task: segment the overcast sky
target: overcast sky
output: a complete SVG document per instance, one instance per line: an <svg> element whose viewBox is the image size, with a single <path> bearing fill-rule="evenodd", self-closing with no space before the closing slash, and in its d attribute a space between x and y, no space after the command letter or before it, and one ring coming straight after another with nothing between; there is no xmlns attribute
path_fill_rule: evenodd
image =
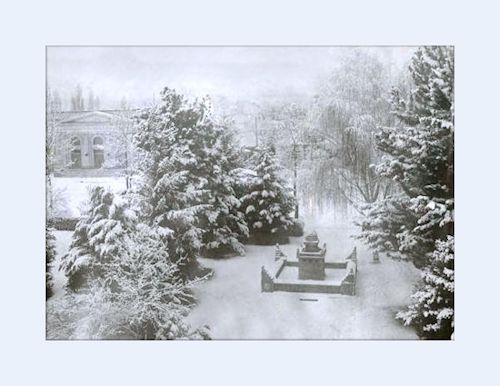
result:
<svg viewBox="0 0 500 386"><path fill-rule="evenodd" d="M167 86L192 95L203 95L224 96L231 99L256 99L272 95L312 95L320 79L328 73L337 63L342 52L351 48L325 47L47 47L47 74L49 87L58 91L65 102L64 108L69 108L67 101L78 83L82 85L85 97L90 89L101 98L101 108L117 108L121 99L125 96L133 106L141 106L153 100L154 95L157 99L160 90ZM365 49L376 53L389 64L401 65L407 61L413 49L405 47L370 47Z"/></svg>

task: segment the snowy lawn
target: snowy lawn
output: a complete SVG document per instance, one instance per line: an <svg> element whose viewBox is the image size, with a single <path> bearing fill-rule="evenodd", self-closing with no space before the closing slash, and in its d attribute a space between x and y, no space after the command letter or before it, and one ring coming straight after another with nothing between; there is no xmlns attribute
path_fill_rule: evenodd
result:
<svg viewBox="0 0 500 386"><path fill-rule="evenodd" d="M107 188L114 192L118 192L126 188L125 177L53 177L53 186L55 194L55 205L58 211L62 213L61 217L76 217L80 216L83 204L88 198L88 192L91 187L100 186Z"/></svg>
<svg viewBox="0 0 500 386"><path fill-rule="evenodd" d="M210 326L214 339L418 339L412 329L404 327L394 319L395 313L408 302L414 282L419 278L419 271L411 265L382 258L380 264L371 264L371 255L357 243L358 249L358 264L357 295L353 297L344 295L288 293L284 292L262 293L260 287L260 271L263 264L271 263L274 258L274 247L248 245L246 256L233 258L228 260L214 260L202 259L203 264L214 269L215 274L212 279L200 285L195 292L200 302L191 313L188 320L194 326L206 324ZM344 259L352 249L355 241L349 238L349 232L346 228L316 227L321 243L326 242L328 247L327 260ZM291 244L282 246L282 250L289 256L294 256L302 238L294 238Z"/></svg>
<svg viewBox="0 0 500 386"><path fill-rule="evenodd" d="M274 262L274 247L247 245L247 255L223 260L201 259L201 263L214 269L214 277L195 288L199 302L189 315L188 322L194 327L209 325L214 339L417 339L412 329L404 327L394 319L394 314L409 301L413 285L419 277L419 271L410 264L389 260L382 257L380 264L371 264L371 255L358 242L358 264L357 295L353 297L344 295L288 293L284 292L260 293L260 266ZM355 244L355 240L349 239L349 229L339 227L316 226L321 243L327 242L327 260L341 260L349 254ZM55 290L54 299L64 294L65 276L57 270L61 257L67 252L73 232L55 231L57 255L54 266ZM288 256L294 256L302 238L293 238L292 243L281 247Z"/></svg>

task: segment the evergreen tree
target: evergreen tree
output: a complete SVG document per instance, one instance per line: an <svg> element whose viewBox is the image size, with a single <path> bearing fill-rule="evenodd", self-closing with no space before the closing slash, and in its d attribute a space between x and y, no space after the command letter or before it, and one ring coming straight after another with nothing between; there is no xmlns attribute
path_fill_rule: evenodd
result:
<svg viewBox="0 0 500 386"><path fill-rule="evenodd" d="M125 111L130 109L129 103L126 97L124 96L123 96L120 102L120 109Z"/></svg>
<svg viewBox="0 0 500 386"><path fill-rule="evenodd" d="M142 194L149 204L148 217L151 224L164 228L164 233L169 239L169 254L173 261L178 262L185 277L194 276L199 268L195 258L202 248L207 251L232 249L236 252L241 252L241 246L237 239L240 232L244 232L244 223L236 210L239 204L232 191L230 175L234 156L230 147L230 141L223 128L217 126L212 119L210 106L206 100L190 102L173 90L166 88L162 91L160 104L143 112L138 118L135 142L138 149L139 168L143 177ZM226 211L229 215L224 219Z"/></svg>
<svg viewBox="0 0 500 386"><path fill-rule="evenodd" d="M207 180L206 186L209 192L208 199L209 206L201 213L201 223L204 231L202 253L208 257L220 256L229 253L244 254L244 247L242 242L248 238L248 227L243 213L239 209L242 203L236 196L235 188L236 182L236 171L238 164L238 157L236 153L232 134L226 127L216 126L207 135L207 146L204 157L209 165L206 176Z"/></svg>
<svg viewBox="0 0 500 386"><path fill-rule="evenodd" d="M167 88L161 94L162 100L160 104L142 113L138 118L136 134L134 138L138 151L138 167L142 176L141 192L148 206L147 220L153 225L161 227L169 241L169 255L172 260L179 263L185 276L192 276L197 269L196 257L202 245L202 230L199 223L199 214L204 209L203 198L208 192L204 188L206 180L203 170L203 162L198 156L204 146L201 133L204 129L205 106L201 104L190 104L180 95Z"/></svg>
<svg viewBox="0 0 500 386"><path fill-rule="evenodd" d="M85 109L85 105L82 87L79 83L76 88L74 93L71 98L71 109L74 111L84 111Z"/></svg>
<svg viewBox="0 0 500 386"><path fill-rule="evenodd" d="M86 286L90 278L103 277L105 265L118 260L124 252L123 238L133 231L136 221L136 216L134 212L128 209L126 201L115 197L113 193L107 192L101 187L94 187L90 193L90 200L86 214L80 219L76 226L68 254L63 257L61 268L68 278L68 287L75 291Z"/></svg>
<svg viewBox="0 0 500 386"><path fill-rule="evenodd" d="M445 241L439 240L436 241L436 248L429 257L430 263L424 270L422 275L423 279L419 284L416 291L412 296L415 302L411 304L406 311L399 312L397 318L403 321L405 325L413 326L416 330L419 337L426 339L451 339L454 329L454 236L449 236Z"/></svg>
<svg viewBox="0 0 500 386"><path fill-rule="evenodd" d="M454 88L453 78L454 74L453 48L444 47L423 47L418 50L412 59L410 70L414 84L411 94L406 99L395 89L392 94L393 111L399 120L399 125L382 128L377 137L377 146L384 154L382 161L376 168L379 174L398 183L399 191L365 207L365 217L361 223L361 238L373 248L394 257L411 260L426 272L440 268L441 242L453 243L454 225ZM424 284L418 292L420 301L425 298L421 291L429 291L427 306L437 310L441 309L443 304L453 304L453 292L443 292L444 299L432 296L431 289L438 284L431 280L424 280ZM410 315L405 321L423 331L422 322L430 312L419 306L410 306ZM439 324L439 329L433 331L433 337L451 337L450 323Z"/></svg>
<svg viewBox="0 0 500 386"><path fill-rule="evenodd" d="M451 49L443 47L424 47L419 49L412 60L410 70L415 85L407 102L402 98L397 90L393 91L393 109L400 122L398 126L383 128L377 136L377 146L384 154L383 161L375 168L379 174L398 183L399 191L373 204L366 207L366 216L361 224L362 230L361 237L372 247L397 257L411 259L419 268L426 264L428 253L433 252L435 239L444 239L448 234L453 234L454 189L453 184L453 135L454 131L453 92L453 53Z"/></svg>
<svg viewBox="0 0 500 386"><path fill-rule="evenodd" d="M52 98L53 107L53 110L59 112L63 110L61 97L60 96L59 92L56 90L54 90Z"/></svg>
<svg viewBox="0 0 500 386"><path fill-rule="evenodd" d="M293 219L291 215L294 209L295 203L291 190L285 184L279 173L280 169L277 163L274 148L270 146L259 149L255 157L255 175L249 178L248 185L248 191L241 199L242 205L253 241L259 244L267 244L279 242L283 243L287 241L287 231L294 223Z"/></svg>
<svg viewBox="0 0 500 386"><path fill-rule="evenodd" d="M51 272L53 263L56 255L55 246L55 238L51 230L47 226L46 231L46 299L50 298L53 294L53 286L54 282L52 273Z"/></svg>
<svg viewBox="0 0 500 386"><path fill-rule="evenodd" d="M88 96L87 109L90 111L94 111L95 107L95 99L94 94L92 88L89 92Z"/></svg>

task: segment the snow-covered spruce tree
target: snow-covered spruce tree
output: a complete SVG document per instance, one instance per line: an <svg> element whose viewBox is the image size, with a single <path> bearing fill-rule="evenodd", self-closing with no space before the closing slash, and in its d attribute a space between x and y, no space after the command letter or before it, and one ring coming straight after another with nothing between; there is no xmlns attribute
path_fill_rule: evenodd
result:
<svg viewBox="0 0 500 386"><path fill-rule="evenodd" d="M417 287L416 291L412 296L414 302L410 305L406 311L402 311L397 314L397 318L403 321L405 325L410 325L414 327L419 337L425 339L451 339L454 329L454 236L449 236L445 241L439 240L436 241L436 248L430 256L430 264L423 269L423 280Z"/></svg>
<svg viewBox="0 0 500 386"><path fill-rule="evenodd" d="M238 157L232 133L226 127L216 126L206 133L206 147L204 151L204 158L208 168L206 176L207 181L206 187L209 192L207 203L210 205L201 213L201 225L203 229L203 241L202 254L207 257L219 257L228 254L238 254L243 255L245 251L242 242L247 240L249 233L244 213L240 211L241 202L236 196L235 187L236 183L236 172L238 164Z"/></svg>
<svg viewBox="0 0 500 386"><path fill-rule="evenodd" d="M289 229L294 223L292 216L295 204L291 190L286 185L284 181L279 174L280 168L276 161L274 148L270 146L259 149L255 156L254 167L255 175L250 177L247 185L248 191L241 199L242 205L242 209L245 213L250 232L251 240L258 244L272 244L277 242L286 243L288 240L287 234Z"/></svg>
<svg viewBox="0 0 500 386"><path fill-rule="evenodd" d="M239 253L243 251L237 237L244 232L244 220L237 210L239 203L233 193L230 175L233 155L222 128L218 127L213 121L209 104L206 100L198 101L189 101L173 90L166 88L161 92L161 103L154 107L145 111L138 117L135 141L138 151L138 165L143 178L142 194L149 204L148 216L150 224L164 228L169 240L169 255L172 260L179 263L182 274L186 277L196 276L199 268L196 258L200 251L232 250Z"/></svg>
<svg viewBox="0 0 500 386"><path fill-rule="evenodd" d="M47 225L46 232L46 299L50 298L53 294L53 286L54 282L52 272L51 273L53 263L56 255L55 244L55 238L51 230Z"/></svg>
<svg viewBox="0 0 500 386"><path fill-rule="evenodd" d="M133 231L137 219L135 213L128 209L126 201L99 186L91 189L87 211L77 223L68 254L64 256L60 267L65 273L68 278L68 287L75 291L85 286L90 278L103 277L105 265L120 258L124 252L122 239L127 234Z"/></svg>
<svg viewBox="0 0 500 386"><path fill-rule="evenodd" d="M414 87L408 99L404 100L397 90L393 91L393 112L399 119L398 126L382 128L377 137L377 146L384 154L382 163L376 166L377 173L398 183L399 191L366 207L366 216L361 225L362 231L361 236L371 247L404 259L411 259L417 266L422 267L426 264L427 254L433 251L435 239L444 239L449 234L453 234L453 216L454 198L453 175L453 144L454 122L453 99L453 49L444 47L423 47L417 51L412 60L410 70L414 83Z"/></svg>
<svg viewBox="0 0 500 386"><path fill-rule="evenodd" d="M392 256L413 261L416 266L426 271L443 269L443 274L449 276L444 267L435 261L440 255L440 241L452 243L454 231L454 96L454 85L453 81L454 67L453 49L446 47L422 47L415 53L410 66L414 86L408 98L403 98L397 90L393 91L392 98L393 110L400 122L396 126L382 128L377 137L377 145L384 155L382 161L376 168L379 174L396 182L399 188L398 192L365 207L366 216L361 223L361 238L373 248ZM418 299L423 300L422 291L429 290L427 307L439 313L445 305L453 304L453 292L444 292L439 296L432 296L430 289L438 284L428 280L419 291ZM413 309L406 323L419 329L422 318L427 318L429 311L417 305ZM426 330L426 338L451 338L450 328L448 324L439 324L442 328ZM415 313L422 311L422 315L418 318Z"/></svg>

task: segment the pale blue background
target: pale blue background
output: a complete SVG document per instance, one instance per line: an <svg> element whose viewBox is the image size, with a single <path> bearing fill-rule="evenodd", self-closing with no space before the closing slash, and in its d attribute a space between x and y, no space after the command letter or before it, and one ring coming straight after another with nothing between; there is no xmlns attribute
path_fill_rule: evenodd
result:
<svg viewBox="0 0 500 386"><path fill-rule="evenodd" d="M12 2L3 5L1 25L2 55L1 77L2 135L0 198L1 278L2 311L0 320L1 384L85 385L200 384L206 385L327 384L409 385L490 384L498 377L498 289L499 279L498 226L498 119L498 12L492 2L474 1L468 7L453 1L344 1L340 3L311 1L301 7L294 1L177 1L86 1L81 2L51 1ZM456 145L457 257L456 342L364 342L360 341L318 342L45 342L44 316L44 116L45 48L47 44L262 44L389 45L456 44Z"/></svg>

